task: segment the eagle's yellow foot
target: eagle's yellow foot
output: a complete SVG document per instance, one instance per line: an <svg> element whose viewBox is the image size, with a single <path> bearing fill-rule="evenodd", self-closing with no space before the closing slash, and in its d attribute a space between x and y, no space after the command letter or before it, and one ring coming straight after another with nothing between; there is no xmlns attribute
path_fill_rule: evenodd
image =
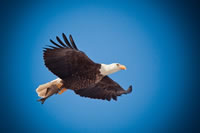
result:
<svg viewBox="0 0 200 133"><path fill-rule="evenodd" d="M61 94L67 90L68 89L64 88L60 90L59 94Z"/></svg>

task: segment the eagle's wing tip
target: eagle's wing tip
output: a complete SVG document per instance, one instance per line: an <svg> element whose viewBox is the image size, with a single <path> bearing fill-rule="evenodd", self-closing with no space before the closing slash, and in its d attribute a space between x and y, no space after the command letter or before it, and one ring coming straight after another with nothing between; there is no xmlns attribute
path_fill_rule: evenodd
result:
<svg viewBox="0 0 200 133"><path fill-rule="evenodd" d="M132 85L130 85L126 92L126 94L128 94L132 92Z"/></svg>

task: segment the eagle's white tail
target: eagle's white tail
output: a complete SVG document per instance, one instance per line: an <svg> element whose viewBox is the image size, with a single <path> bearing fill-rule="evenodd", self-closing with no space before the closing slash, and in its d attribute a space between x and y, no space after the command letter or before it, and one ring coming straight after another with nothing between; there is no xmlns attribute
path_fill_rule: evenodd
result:
<svg viewBox="0 0 200 133"><path fill-rule="evenodd" d="M48 88L52 88L53 85L60 86L61 87L62 86L62 82L60 81L63 81L59 78L56 79L49 82L38 86L38 89L37 87L36 91L39 97L43 98L46 97L47 91Z"/></svg>

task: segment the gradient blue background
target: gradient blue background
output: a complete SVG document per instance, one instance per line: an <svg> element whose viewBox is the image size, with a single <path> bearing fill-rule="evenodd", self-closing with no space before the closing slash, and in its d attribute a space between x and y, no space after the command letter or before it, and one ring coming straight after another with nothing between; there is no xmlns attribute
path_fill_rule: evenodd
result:
<svg viewBox="0 0 200 133"><path fill-rule="evenodd" d="M5 1L1 1L1 67L1 131L6 132L100 132L149 132L159 133L168 132L199 132L199 124L199 71L198 56L199 47L197 42L199 34L197 33L198 19L198 3L192 2L157 2L109 1ZM110 76L126 89L132 84L133 86L133 93L119 97L117 101L109 101L93 100L80 97L70 90L61 95L53 96L43 105L35 101L39 98L34 90L40 85L56 78L44 65L42 55L42 48L46 45L50 44L49 39L55 39L55 36L61 36L64 31L67 35L72 34L75 41L79 49L83 50L93 60L100 63L107 63L118 62L127 66L127 71L121 71Z"/></svg>

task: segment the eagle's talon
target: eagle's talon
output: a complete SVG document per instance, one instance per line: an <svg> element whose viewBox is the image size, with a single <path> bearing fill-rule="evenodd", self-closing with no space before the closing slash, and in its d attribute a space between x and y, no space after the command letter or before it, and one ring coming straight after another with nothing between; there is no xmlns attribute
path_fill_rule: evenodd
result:
<svg viewBox="0 0 200 133"><path fill-rule="evenodd" d="M63 89L62 88L58 94L61 94L67 90L68 89L64 88Z"/></svg>

